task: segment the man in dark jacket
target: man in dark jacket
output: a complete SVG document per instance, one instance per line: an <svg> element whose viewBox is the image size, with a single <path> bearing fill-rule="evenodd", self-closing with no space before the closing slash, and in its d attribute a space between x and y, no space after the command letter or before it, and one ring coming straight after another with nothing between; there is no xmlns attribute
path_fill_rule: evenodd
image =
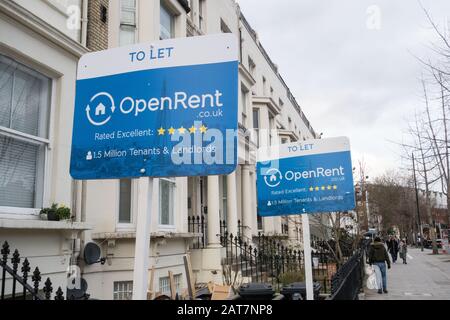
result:
<svg viewBox="0 0 450 320"><path fill-rule="evenodd" d="M387 288L386 267L386 263L389 270L391 266L389 256L387 251L384 245L379 237L376 237L374 241L371 245L369 251L369 264L371 265L373 264L379 267L382 275L383 290L380 288L378 291L379 294L383 293L388 293Z"/></svg>

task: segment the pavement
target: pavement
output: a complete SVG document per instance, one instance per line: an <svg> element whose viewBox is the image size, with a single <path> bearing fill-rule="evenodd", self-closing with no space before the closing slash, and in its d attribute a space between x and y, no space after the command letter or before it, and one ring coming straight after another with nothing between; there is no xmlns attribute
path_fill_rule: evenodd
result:
<svg viewBox="0 0 450 320"><path fill-rule="evenodd" d="M365 285L365 300L450 300L450 254L445 254L433 255L430 249L424 249L423 253L419 247L419 249L408 247L408 254L407 263L405 266L400 258L395 264L391 263L391 269L387 270L387 284L388 294L378 294L376 290L369 290Z"/></svg>

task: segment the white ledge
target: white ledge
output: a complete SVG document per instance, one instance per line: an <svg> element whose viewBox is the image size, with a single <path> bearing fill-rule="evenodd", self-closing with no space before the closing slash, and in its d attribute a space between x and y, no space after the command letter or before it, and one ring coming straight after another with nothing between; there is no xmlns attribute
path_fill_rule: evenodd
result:
<svg viewBox="0 0 450 320"><path fill-rule="evenodd" d="M109 233L95 233L91 235L93 240L116 239L134 239L136 236L136 232L113 232ZM151 232L151 238L164 238L168 239L185 238L197 238L203 235L200 233L185 233L165 232Z"/></svg>
<svg viewBox="0 0 450 320"><path fill-rule="evenodd" d="M29 229L52 230L80 230L78 231L89 230L93 228L86 223L66 221L56 221L40 220L18 219L0 219L0 229Z"/></svg>

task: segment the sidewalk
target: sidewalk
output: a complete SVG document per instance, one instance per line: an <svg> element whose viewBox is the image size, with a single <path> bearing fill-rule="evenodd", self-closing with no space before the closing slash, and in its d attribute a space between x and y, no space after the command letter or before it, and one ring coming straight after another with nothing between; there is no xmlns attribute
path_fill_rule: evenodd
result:
<svg viewBox="0 0 450 320"><path fill-rule="evenodd" d="M431 254L431 250L425 248L423 253L420 249L408 248L408 254L407 265L403 264L401 259L398 259L396 264L391 264L391 269L387 270L387 284L388 294L378 294L376 290L369 290L365 286L365 300L450 300L450 254L441 254L436 256Z"/></svg>

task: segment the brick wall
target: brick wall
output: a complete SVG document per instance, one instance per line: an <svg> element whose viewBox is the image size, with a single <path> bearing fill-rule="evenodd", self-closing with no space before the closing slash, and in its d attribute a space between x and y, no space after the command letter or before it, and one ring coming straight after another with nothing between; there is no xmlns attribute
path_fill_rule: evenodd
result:
<svg viewBox="0 0 450 320"><path fill-rule="evenodd" d="M109 0L90 0L88 8L88 15L87 46L91 51L95 51L104 50L108 48L108 23L107 19L108 13L106 15L106 22L102 22L102 5L108 10L109 4L108 6Z"/></svg>

